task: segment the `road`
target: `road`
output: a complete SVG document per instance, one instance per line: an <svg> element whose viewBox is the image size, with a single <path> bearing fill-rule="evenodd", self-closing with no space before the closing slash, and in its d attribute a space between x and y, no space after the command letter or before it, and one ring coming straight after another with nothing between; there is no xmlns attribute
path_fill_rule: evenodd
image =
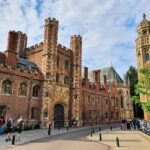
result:
<svg viewBox="0 0 150 150"><path fill-rule="evenodd" d="M10 149L14 150L109 150L109 147L103 144L101 144L98 142L91 141L87 139L86 140L86 136L90 134L90 131L88 130L82 130L84 131L80 131L72 133L68 133L60 135L54 136L50 136L49 138L45 138L38 140L35 141L31 143L27 143L24 145L23 145L16 146ZM98 129L95 129L95 131L98 131Z"/></svg>

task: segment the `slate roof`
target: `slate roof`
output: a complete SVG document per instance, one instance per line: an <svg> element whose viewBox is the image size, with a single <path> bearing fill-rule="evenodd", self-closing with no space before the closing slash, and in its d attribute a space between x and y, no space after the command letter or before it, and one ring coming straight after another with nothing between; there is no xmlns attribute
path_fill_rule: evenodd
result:
<svg viewBox="0 0 150 150"><path fill-rule="evenodd" d="M40 71L38 67L35 63L28 60L22 58L18 58L18 67L24 70L26 70L30 72L36 72L34 71L40 72Z"/></svg>
<svg viewBox="0 0 150 150"><path fill-rule="evenodd" d="M113 82L114 80L118 83L123 83L123 81L119 75L113 67L108 67L104 68L101 68L100 71L100 78L102 85L103 83L103 79L105 74L106 75L107 81L108 84Z"/></svg>

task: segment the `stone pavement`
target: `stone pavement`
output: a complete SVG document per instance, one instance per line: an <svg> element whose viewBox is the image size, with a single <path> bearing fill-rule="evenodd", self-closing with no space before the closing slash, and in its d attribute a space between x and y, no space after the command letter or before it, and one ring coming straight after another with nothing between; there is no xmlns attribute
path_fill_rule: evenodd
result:
<svg viewBox="0 0 150 150"><path fill-rule="evenodd" d="M49 137L48 133L48 129L39 129L35 130L23 131L21 135L21 141L19 142L15 142L15 145L23 144L34 141L35 140L43 138ZM56 129L51 129L51 135L49 136L54 136L66 133L69 132L67 133L74 132L78 132L76 131L91 129L91 126L84 126L86 127L76 128L69 128L69 130L68 132L66 128L61 128L60 130ZM11 145L11 141L7 142L5 141L6 135L6 134L2 135L0 137L0 149L5 148L13 147L13 145ZM16 136L17 134L18 133L13 133L11 134ZM99 127L99 125L95 126L93 127Z"/></svg>
<svg viewBox="0 0 150 150"><path fill-rule="evenodd" d="M101 132L93 134L93 136L89 135L87 138L91 140L96 141L109 146L111 150L150 150L150 137L144 134L137 130L121 130L120 128L116 128L111 131L112 130L102 130L101 133L102 137L102 141L99 141L99 133ZM116 144L116 137L120 138L119 139L119 141L120 147L117 147Z"/></svg>

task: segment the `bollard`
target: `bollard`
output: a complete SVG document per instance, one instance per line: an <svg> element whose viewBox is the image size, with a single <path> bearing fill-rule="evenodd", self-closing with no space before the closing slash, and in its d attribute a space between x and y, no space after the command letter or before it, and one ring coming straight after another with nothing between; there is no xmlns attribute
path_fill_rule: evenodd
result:
<svg viewBox="0 0 150 150"><path fill-rule="evenodd" d="M102 134L100 132L99 136L99 140L102 141Z"/></svg>
<svg viewBox="0 0 150 150"><path fill-rule="evenodd" d="M101 131L101 127L99 127L99 131Z"/></svg>
<svg viewBox="0 0 150 150"><path fill-rule="evenodd" d="M69 127L67 125L67 131L69 131Z"/></svg>
<svg viewBox="0 0 150 150"><path fill-rule="evenodd" d="M116 141L117 148L118 147L120 147L119 142L119 138L117 136Z"/></svg>
<svg viewBox="0 0 150 150"><path fill-rule="evenodd" d="M121 131L122 129L122 124L121 126Z"/></svg>
<svg viewBox="0 0 150 150"><path fill-rule="evenodd" d="M51 135L51 124L49 124L48 133L48 135Z"/></svg>
<svg viewBox="0 0 150 150"><path fill-rule="evenodd" d="M15 135L13 135L12 140L12 145L15 145Z"/></svg>
<svg viewBox="0 0 150 150"><path fill-rule="evenodd" d="M110 130L112 130L112 126L110 126Z"/></svg>
<svg viewBox="0 0 150 150"><path fill-rule="evenodd" d="M94 133L94 127L93 129L93 135Z"/></svg>
<svg viewBox="0 0 150 150"><path fill-rule="evenodd" d="M91 138L93 135L93 131L91 131Z"/></svg>
<svg viewBox="0 0 150 150"><path fill-rule="evenodd" d="M60 130L60 126L58 126L58 130Z"/></svg>

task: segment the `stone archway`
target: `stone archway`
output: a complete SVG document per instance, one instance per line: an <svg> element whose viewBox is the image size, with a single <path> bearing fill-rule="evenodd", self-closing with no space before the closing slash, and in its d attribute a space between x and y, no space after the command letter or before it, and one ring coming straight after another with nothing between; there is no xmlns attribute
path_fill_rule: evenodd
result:
<svg viewBox="0 0 150 150"><path fill-rule="evenodd" d="M55 104L54 109L54 127L64 127L64 106L60 104Z"/></svg>

